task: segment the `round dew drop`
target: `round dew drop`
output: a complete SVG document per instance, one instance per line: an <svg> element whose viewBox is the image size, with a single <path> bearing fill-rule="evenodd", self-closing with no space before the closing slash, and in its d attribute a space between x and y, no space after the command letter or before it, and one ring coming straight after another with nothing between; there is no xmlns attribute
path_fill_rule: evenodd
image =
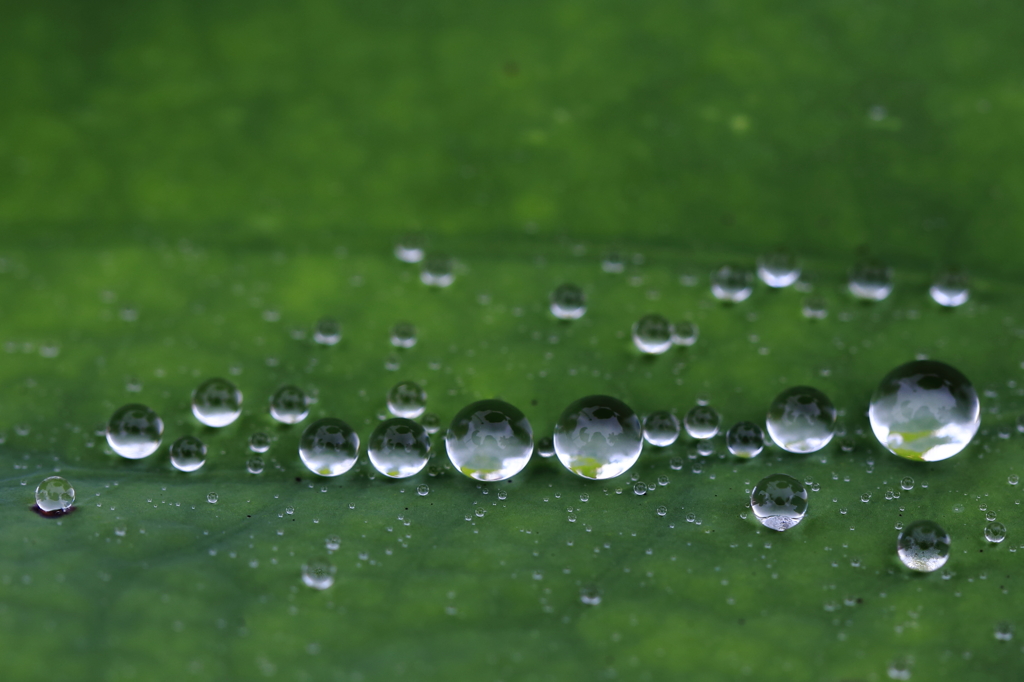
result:
<svg viewBox="0 0 1024 682"><path fill-rule="evenodd" d="M806 514L808 503L808 494L806 489L797 479L785 474L774 474L764 478L755 485L750 498L751 508L758 521L767 528L778 531L785 531L800 523Z"/></svg>
<svg viewBox="0 0 1024 682"><path fill-rule="evenodd" d="M405 478L416 474L426 466L429 457L431 445L429 436L423 426L407 418L393 418L381 422L374 430L370 437L367 445L368 455L372 464L380 473L392 478Z"/></svg>
<svg viewBox="0 0 1024 682"><path fill-rule="evenodd" d="M435 434L440 430L441 426L440 418L436 414L430 413L426 413L421 416L420 423L424 428L428 434Z"/></svg>
<svg viewBox="0 0 1024 682"><path fill-rule="evenodd" d="M319 590L325 590L333 585L336 568L325 559L315 559L302 564L301 573L303 583L309 587Z"/></svg>
<svg viewBox="0 0 1024 682"><path fill-rule="evenodd" d="M786 451L796 453L808 453L817 451L825 447L831 440L834 434L837 417L837 412L833 404L825 394L811 387L799 386L784 390L774 399L769 409L766 422L767 430L773 441Z"/></svg>
<svg viewBox="0 0 1024 682"><path fill-rule="evenodd" d="M937 524L931 521L921 520L907 525L899 534L897 544L897 552L902 563L912 570L923 572L931 572L941 568L949 558L951 541L948 534Z"/></svg>
<svg viewBox="0 0 1024 682"><path fill-rule="evenodd" d="M246 467L249 473L257 475L262 473L265 467L264 459L258 455L253 455L247 460Z"/></svg>
<svg viewBox="0 0 1024 682"><path fill-rule="evenodd" d="M737 303L744 301L751 295L753 288L754 276L749 270L726 265L711 273L711 291L715 298L724 302Z"/></svg>
<svg viewBox="0 0 1024 682"><path fill-rule="evenodd" d="M521 471L529 461L533 450L533 429L526 417L519 409L501 400L485 400L472 403L458 412L451 422L445 437L446 450L453 465L465 475L480 481L496 481L508 479Z"/></svg>
<svg viewBox="0 0 1024 682"><path fill-rule="evenodd" d="M764 444L764 433L758 425L748 421L744 421L736 424L727 431L726 438L726 445L730 452L736 456L747 459L755 457L762 451Z"/></svg>
<svg viewBox="0 0 1024 682"><path fill-rule="evenodd" d="M673 327L663 316L656 314L649 314L637 321L632 327L632 338L637 348L643 353L652 355L663 354L672 347L672 339Z"/></svg>
<svg viewBox="0 0 1024 682"><path fill-rule="evenodd" d="M359 437L344 421L334 418L326 418L315 421L304 430L300 438L299 450L300 458L309 470L321 476L330 477L341 475L350 470L358 459Z"/></svg>
<svg viewBox="0 0 1024 682"><path fill-rule="evenodd" d="M42 511L48 513L68 511L73 505L75 498L75 490L67 480L59 476L51 476L40 482L35 491L36 506Z"/></svg>
<svg viewBox="0 0 1024 682"><path fill-rule="evenodd" d="M930 297L940 305L946 307L957 307L969 301L969 283L965 274L950 272L939 277L929 290Z"/></svg>
<svg viewBox="0 0 1024 682"><path fill-rule="evenodd" d="M1002 542L1005 538L1007 533L1006 527L1001 523L997 521L992 521L984 528L984 535L987 541L994 544Z"/></svg>
<svg viewBox="0 0 1024 682"><path fill-rule="evenodd" d="M888 297L893 288L892 271L889 267L873 262L865 262L855 265L850 274L848 282L848 289L855 298L866 301L881 301Z"/></svg>
<svg viewBox="0 0 1024 682"><path fill-rule="evenodd" d="M824 298L817 296L810 296L805 299L802 306L802 314L806 319L817 320L826 319L828 312L827 304Z"/></svg>
<svg viewBox="0 0 1024 682"><path fill-rule="evenodd" d="M417 263L423 260L424 256L423 240L413 234L412 236L408 236L397 243L394 249L395 257L399 260L406 263Z"/></svg>
<svg viewBox="0 0 1024 682"><path fill-rule="evenodd" d="M907 363L893 370L884 377L872 396L869 411L871 427L878 441L891 452L909 460L931 462L943 460L956 455L970 442L980 426L980 406L977 394L968 379L956 369L939 361L925 360Z"/></svg>
<svg viewBox="0 0 1024 682"><path fill-rule="evenodd" d="M643 437L640 420L630 407L614 397L599 395L592 395L576 401L565 409L556 424L554 436L554 447L559 460L567 469L585 478L599 480L611 478L622 474L635 464L641 452Z"/></svg>
<svg viewBox="0 0 1024 682"><path fill-rule="evenodd" d="M169 448L171 464L180 471L187 472L196 471L206 463L207 447L200 439L190 435L186 435L175 441Z"/></svg>
<svg viewBox="0 0 1024 682"><path fill-rule="evenodd" d="M680 424L678 419L671 413L667 411L656 411L646 417L643 423L643 434L646 441L652 445L659 447L665 447L673 444L677 439L680 433Z"/></svg>
<svg viewBox="0 0 1024 682"><path fill-rule="evenodd" d="M553 315L559 319L566 320L577 320L586 313L586 298L581 288L573 284L567 284L561 285L553 291L550 297L550 309Z"/></svg>
<svg viewBox="0 0 1024 682"><path fill-rule="evenodd" d="M310 400L302 390L294 386L288 385L277 390L270 399L269 408L271 416L279 422L286 424L296 424L305 419L308 414Z"/></svg>
<svg viewBox="0 0 1024 682"><path fill-rule="evenodd" d="M774 288L783 288L788 287L795 283L801 274L801 270L794 257L786 253L775 253L758 258L757 269L757 276L768 286Z"/></svg>
<svg viewBox="0 0 1024 682"><path fill-rule="evenodd" d="M159 416L148 407L138 404L129 404L115 411L108 423L106 431L106 439L111 448L119 455L128 459L139 459L147 457L157 450L161 442L164 426Z"/></svg>
<svg viewBox="0 0 1024 682"><path fill-rule="evenodd" d="M419 385L411 381L404 381L395 385L387 394L387 405L390 412L397 417L412 419L421 415L425 410L427 394Z"/></svg>
<svg viewBox="0 0 1024 682"><path fill-rule="evenodd" d="M536 444L536 452L540 457L547 458L554 456L555 452L554 448L553 437L546 436L539 439Z"/></svg>
<svg viewBox="0 0 1024 682"><path fill-rule="evenodd" d="M713 438L718 433L721 422L721 416L712 408L706 405L698 405L687 412L683 420L683 424L689 436L698 440Z"/></svg>
<svg viewBox="0 0 1024 682"><path fill-rule="evenodd" d="M249 449L255 453L264 453L268 451L271 444L271 440L269 436L262 432L256 432L251 435L248 442Z"/></svg>
<svg viewBox="0 0 1024 682"><path fill-rule="evenodd" d="M671 338L673 344L677 346L687 347L692 346L696 343L699 337L699 328L697 324L687 321L680 321L673 326Z"/></svg>
<svg viewBox="0 0 1024 682"><path fill-rule="evenodd" d="M445 288L451 285L455 278L451 259L446 257L433 256L424 260L420 276L421 282L428 286L441 288Z"/></svg>
<svg viewBox="0 0 1024 682"><path fill-rule="evenodd" d="M342 332L341 327L337 320L327 317L323 317L317 322L314 328L313 338L316 343L321 345L330 346L336 345L342 339Z"/></svg>
<svg viewBox="0 0 1024 682"><path fill-rule="evenodd" d="M243 397L241 392L233 383L221 378L213 378L206 381L196 388L192 395L192 411L196 418L205 425L216 428L224 427L234 422L241 415Z"/></svg>
<svg viewBox="0 0 1024 682"><path fill-rule="evenodd" d="M417 341L417 331L413 324L406 322L398 322L393 327L390 333L390 341L392 345L397 348L408 349L416 345Z"/></svg>

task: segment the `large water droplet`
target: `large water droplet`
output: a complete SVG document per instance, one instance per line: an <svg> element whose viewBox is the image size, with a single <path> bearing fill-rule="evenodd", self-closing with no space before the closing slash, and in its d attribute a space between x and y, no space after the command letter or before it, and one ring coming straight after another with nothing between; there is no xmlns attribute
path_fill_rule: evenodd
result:
<svg viewBox="0 0 1024 682"><path fill-rule="evenodd" d="M334 418L324 418L310 424L301 435L299 447L300 458L309 470L319 475L328 477L341 475L350 470L358 459L359 437L344 421Z"/></svg>
<svg viewBox="0 0 1024 682"><path fill-rule="evenodd" d="M115 411L107 424L106 437L109 445L118 455L130 459L139 459L147 457L157 450L161 442L164 426L159 416L152 409L140 404L129 404Z"/></svg>
<svg viewBox="0 0 1024 682"><path fill-rule="evenodd" d="M896 368L884 377L872 396L869 411L869 417L873 432L880 443L896 455L915 461L940 461L956 455L970 442L980 425L980 407L977 395L969 380L953 367L937 361L923 360L908 363Z"/></svg>
<svg viewBox="0 0 1024 682"><path fill-rule="evenodd" d="M407 418L394 418L383 421L374 429L367 444L368 455L372 464L380 473L392 478L406 478L419 472L427 464L431 445L429 436L423 426Z"/></svg>
<svg viewBox="0 0 1024 682"><path fill-rule="evenodd" d="M41 511L49 513L58 512L65 512L71 508L75 499L75 490L67 480L59 476L51 476L40 482L35 491L36 504Z"/></svg>
<svg viewBox="0 0 1024 682"><path fill-rule="evenodd" d="M793 256L786 253L779 252L764 256L758 259L757 270L758 277L768 286L774 288L784 288L794 284L801 274L801 269Z"/></svg>
<svg viewBox="0 0 1024 682"><path fill-rule="evenodd" d="M798 524L805 516L808 505L808 494L806 489L797 479L785 474L773 474L764 478L756 484L751 494L751 508L759 522L766 527L778 531L784 531Z"/></svg>
<svg viewBox="0 0 1024 682"><path fill-rule="evenodd" d="M287 385L277 390L270 399L269 407L270 413L274 419L282 423L289 424L300 423L309 413L309 399L303 391L295 386Z"/></svg>
<svg viewBox="0 0 1024 682"><path fill-rule="evenodd" d="M684 416L683 424L688 434L694 439L701 440L712 438L718 433L721 422L721 416L712 408L706 405L697 405Z"/></svg>
<svg viewBox="0 0 1024 682"><path fill-rule="evenodd" d="M930 288L929 293L935 302L945 307L957 307L967 302L969 298L969 281L965 274L957 272L947 272L940 276Z"/></svg>
<svg viewBox="0 0 1024 682"><path fill-rule="evenodd" d="M333 318L326 317L319 320L315 325L313 338L316 343L323 345L332 346L337 344L342 339L342 332L340 324Z"/></svg>
<svg viewBox="0 0 1024 682"><path fill-rule="evenodd" d="M643 317L634 324L632 330L632 336L634 343L639 350L646 354L661 354L672 348L672 337L673 327L663 316L656 314L650 314Z"/></svg>
<svg viewBox="0 0 1024 682"><path fill-rule="evenodd" d="M733 455L743 458L754 458L762 451L764 444L764 433L758 425L748 421L744 421L736 424L727 431L726 438L726 444L729 450Z"/></svg>
<svg viewBox="0 0 1024 682"><path fill-rule="evenodd" d="M754 278L753 273L746 269L725 265L714 271L711 275L711 292L717 299L725 302L736 303L746 300L752 294Z"/></svg>
<svg viewBox="0 0 1024 682"><path fill-rule="evenodd" d="M411 419L420 416L425 410L427 395L424 389L414 382L410 381L404 381L397 384L388 392L387 403L389 411L396 416Z"/></svg>
<svg viewBox="0 0 1024 682"><path fill-rule="evenodd" d="M821 449L829 443L834 435L837 416L835 407L825 394L811 387L799 386L782 391L774 400L769 409L766 422L768 432L774 442L787 451L797 453L810 453Z"/></svg>
<svg viewBox="0 0 1024 682"><path fill-rule="evenodd" d="M893 288L892 272L888 266L873 262L862 262L855 265L851 271L848 282L848 288L852 295L859 299L869 301L881 301L888 297Z"/></svg>
<svg viewBox="0 0 1024 682"><path fill-rule="evenodd" d="M241 392L233 383L221 378L213 378L206 381L196 388L192 396L192 411L196 418L205 425L216 428L227 426L236 420L241 414L243 397Z"/></svg>
<svg viewBox="0 0 1024 682"><path fill-rule="evenodd" d="M471 404L460 410L451 422L445 438L447 453L453 465L466 476L483 481L495 481L508 479L521 471L529 461L533 450L533 434L531 425L524 414L515 407L501 400L483 400Z"/></svg>
<svg viewBox="0 0 1024 682"><path fill-rule="evenodd" d="M569 470L585 478L594 479L608 479L622 474L635 464L641 452L643 439L640 420L630 407L616 398L602 395L592 395L576 401L564 410L556 425L554 435L554 446L559 460Z"/></svg>
<svg viewBox="0 0 1024 682"><path fill-rule="evenodd" d="M585 296L581 288L573 284L565 283L555 289L550 298L550 310L555 317L565 320L574 320L583 316L586 311L586 301Z"/></svg>
<svg viewBox="0 0 1024 682"><path fill-rule="evenodd" d="M680 432L680 422L670 411L656 411L647 416L643 423L643 434L648 443L655 446L664 447L671 445L677 440Z"/></svg>
<svg viewBox="0 0 1024 682"><path fill-rule="evenodd" d="M184 472L191 472L199 469L205 464L207 452L207 446L199 439L191 435L186 435L175 441L169 448L171 464L177 469Z"/></svg>
<svg viewBox="0 0 1024 682"><path fill-rule="evenodd" d="M909 524L899 533L897 545L898 556L904 565L913 570L923 572L935 571L943 566L949 557L951 541L949 536L937 523L927 520L921 520Z"/></svg>
<svg viewBox="0 0 1024 682"><path fill-rule="evenodd" d="M332 586L334 582L336 569L330 562L325 559L313 559L302 565L301 573L303 583L312 588L319 590L324 590Z"/></svg>
<svg viewBox="0 0 1024 682"><path fill-rule="evenodd" d="M406 322L398 322L393 327L390 334L390 341L392 345L398 348L408 349L416 345L417 341L417 335L416 328L412 323Z"/></svg>

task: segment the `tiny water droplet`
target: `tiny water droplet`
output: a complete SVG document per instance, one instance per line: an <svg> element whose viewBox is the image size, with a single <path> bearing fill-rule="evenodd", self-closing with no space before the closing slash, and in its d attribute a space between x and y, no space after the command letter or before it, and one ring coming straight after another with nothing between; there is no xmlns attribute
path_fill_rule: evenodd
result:
<svg viewBox="0 0 1024 682"><path fill-rule="evenodd" d="M208 503L212 504L216 504L219 498L218 494L214 492L210 492L207 496Z"/></svg>
<svg viewBox="0 0 1024 682"><path fill-rule="evenodd" d="M430 491L428 484L421 484L417 486L416 491L419 496L427 496Z"/></svg>

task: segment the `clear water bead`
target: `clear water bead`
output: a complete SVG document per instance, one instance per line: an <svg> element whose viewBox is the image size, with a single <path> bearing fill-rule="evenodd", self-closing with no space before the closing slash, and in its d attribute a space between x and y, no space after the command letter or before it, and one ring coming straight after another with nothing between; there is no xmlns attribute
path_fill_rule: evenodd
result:
<svg viewBox="0 0 1024 682"><path fill-rule="evenodd" d="M687 412L683 420L684 427L690 437L699 440L709 439L717 435L721 422L721 416L712 408L706 405L698 405Z"/></svg>
<svg viewBox="0 0 1024 682"><path fill-rule="evenodd" d="M1005 525L997 521L992 521L984 528L984 535L987 541L991 543L1000 543L1005 539L1007 532Z"/></svg>
<svg viewBox="0 0 1024 682"><path fill-rule="evenodd" d="M940 276L930 288L929 293L933 300L940 305L946 307L957 307L967 302L969 298L969 282L966 274L955 272L947 272Z"/></svg>
<svg viewBox="0 0 1024 682"><path fill-rule="evenodd" d="M773 441L786 451L797 453L810 453L824 448L831 440L835 432L837 412L833 404L826 395L814 388L803 386L798 386L784 390L774 399L769 409L766 422L767 430Z"/></svg>
<svg viewBox="0 0 1024 682"><path fill-rule="evenodd" d="M302 580L305 585L314 589L320 590L324 590L332 586L334 582L334 577L336 570L335 566L325 559L313 559L303 564L301 570Z"/></svg>
<svg viewBox="0 0 1024 682"><path fill-rule="evenodd" d="M271 439L266 433L260 432L256 432L251 435L248 441L248 446L251 451L255 453L264 453L269 450L271 443Z"/></svg>
<svg viewBox="0 0 1024 682"><path fill-rule="evenodd" d="M436 414L430 413L424 413L420 419L420 423L424 428L428 434L435 434L440 430L441 426L440 418Z"/></svg>
<svg viewBox="0 0 1024 682"><path fill-rule="evenodd" d="M412 419L421 415L425 410L427 395L425 390L413 381L404 381L395 385L387 394L387 405L390 412L397 417Z"/></svg>
<svg viewBox="0 0 1024 682"><path fill-rule="evenodd" d="M152 409L140 404L130 404L117 409L109 420L106 430L106 439L111 448L119 455L128 459L139 459L147 457L157 450L161 442L164 426L159 416Z"/></svg>
<svg viewBox="0 0 1024 682"><path fill-rule="evenodd" d="M632 338L637 348L645 354L661 354L672 348L672 337L673 327L663 316L656 314L650 314L643 317L634 324L632 330Z"/></svg>
<svg viewBox="0 0 1024 682"><path fill-rule="evenodd" d="M665 447L673 444L677 439L680 433L680 423L676 416L667 411L656 411L647 416L643 423L643 434L646 441L652 445L660 447Z"/></svg>
<svg viewBox="0 0 1024 682"><path fill-rule="evenodd" d="M547 458L554 456L555 452L554 448L553 437L546 436L539 439L536 444L536 452L540 457Z"/></svg>
<svg viewBox="0 0 1024 682"><path fill-rule="evenodd" d="M764 256L758 259L757 268L757 276L768 286L774 288L783 288L788 287L795 283L801 274L801 269L796 260L791 254L779 252Z"/></svg>
<svg viewBox="0 0 1024 682"><path fill-rule="evenodd" d="M550 297L550 310L555 317L564 320L573 320L578 319L586 313L586 298L581 288L573 284L566 283L559 286L552 293Z"/></svg>
<svg viewBox="0 0 1024 682"><path fill-rule="evenodd" d="M635 464L641 453L643 438L640 420L630 407L616 398L602 395L592 395L576 401L565 409L556 424L554 435L554 447L559 460L566 468L584 478L599 480L611 478L622 474Z"/></svg>
<svg viewBox="0 0 1024 682"><path fill-rule="evenodd" d="M332 346L337 344L342 338L342 332L341 327L337 320L329 317L324 317L317 322L314 328L313 338L316 343L321 345Z"/></svg>
<svg viewBox="0 0 1024 682"><path fill-rule="evenodd" d="M40 482L35 491L36 506L42 511L48 513L69 511L75 500L75 490L67 480L59 476L51 476Z"/></svg>
<svg viewBox="0 0 1024 682"><path fill-rule="evenodd" d="M429 457L431 445L429 436L423 426L409 419L403 418L393 418L381 422L373 431L367 444L368 455L372 465L382 474L391 478L405 478L416 474L425 467Z"/></svg>
<svg viewBox="0 0 1024 682"><path fill-rule="evenodd" d="M921 520L909 524L899 533L897 545L898 555L902 563L912 570L923 572L932 572L942 567L946 562L950 553L951 538L937 523L926 520Z"/></svg>
<svg viewBox="0 0 1024 682"><path fill-rule="evenodd" d="M271 416L279 422L287 424L295 424L301 422L308 415L310 400L302 390L292 385L287 385L277 390L270 399L269 408Z"/></svg>
<svg viewBox="0 0 1024 682"><path fill-rule="evenodd" d="M726 438L726 444L729 450L733 455L743 458L754 458L762 451L764 444L764 433L758 425L748 421L744 421L736 424L727 431Z"/></svg>
<svg viewBox="0 0 1024 682"><path fill-rule="evenodd" d="M800 523L806 514L808 503L808 494L806 488L797 479L785 474L773 474L764 478L756 484L752 491L750 499L751 508L758 521L767 528L778 531L785 531Z"/></svg>
<svg viewBox="0 0 1024 682"><path fill-rule="evenodd" d="M888 297L893 288L892 271L890 267L874 262L862 262L854 266L850 273L848 284L848 289L855 298L867 301L881 301Z"/></svg>
<svg viewBox="0 0 1024 682"><path fill-rule="evenodd" d="M711 291L715 298L724 302L735 303L741 302L747 299L753 291L754 275L747 269L725 265L711 273Z"/></svg>
<svg viewBox="0 0 1024 682"><path fill-rule="evenodd" d="M350 470L358 459L359 437L344 421L334 418L325 418L314 422L305 429L300 438L299 449L300 458L309 470L321 476L330 477L341 475Z"/></svg>
<svg viewBox="0 0 1024 682"><path fill-rule="evenodd" d="M801 311L803 316L808 319L815 320L821 320L826 318L828 314L827 302L821 296L809 296L804 300Z"/></svg>
<svg viewBox="0 0 1024 682"><path fill-rule="evenodd" d="M452 260L450 258L442 256L433 256L425 259L421 270L420 277L422 283L428 286L441 288L445 288L451 285L455 278Z"/></svg>
<svg viewBox="0 0 1024 682"><path fill-rule="evenodd" d="M246 463L246 467L248 472L255 475L261 474L265 467L264 459L258 455L254 455L249 457Z"/></svg>
<svg viewBox="0 0 1024 682"><path fill-rule="evenodd" d="M869 418L874 434L880 443L895 454L910 460L930 462L944 460L957 454L970 442L980 426L980 407L978 397L969 380L955 368L937 361L923 360L901 365L885 376L873 394L869 410Z"/></svg>
<svg viewBox="0 0 1024 682"><path fill-rule="evenodd" d="M694 345L697 341L699 337L699 328L697 324L689 321L681 321L673 325L671 339L673 344L677 346L689 347Z"/></svg>
<svg viewBox="0 0 1024 682"><path fill-rule="evenodd" d="M416 328L412 323L406 322L398 322L392 328L390 335L390 342L394 347L406 349L411 348L417 344L417 333Z"/></svg>
<svg viewBox="0 0 1024 682"><path fill-rule="evenodd" d="M424 254L423 240L417 235L410 235L403 238L395 245L394 252L395 257L399 260L406 263L417 263L423 260Z"/></svg>
<svg viewBox="0 0 1024 682"><path fill-rule="evenodd" d="M171 464L180 471L187 472L196 471L205 464L207 453L207 446L199 439L191 435L186 435L176 440L169 448Z"/></svg>
<svg viewBox="0 0 1024 682"><path fill-rule="evenodd" d="M452 420L445 437L446 450L453 465L465 475L480 481L497 481L507 479L519 473L529 461L533 451L533 430L526 417L519 409L504 401L493 399L474 402L460 410Z"/></svg>
<svg viewBox="0 0 1024 682"><path fill-rule="evenodd" d="M192 398L192 410L195 417L204 425L216 428L224 427L234 422L241 415L243 397L241 392L233 383L221 378L213 378L204 382L193 391Z"/></svg>

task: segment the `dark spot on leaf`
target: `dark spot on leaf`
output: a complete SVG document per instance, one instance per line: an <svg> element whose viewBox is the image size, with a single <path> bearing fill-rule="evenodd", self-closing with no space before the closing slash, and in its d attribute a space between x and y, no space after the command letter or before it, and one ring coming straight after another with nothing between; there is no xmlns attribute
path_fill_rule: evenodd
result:
<svg viewBox="0 0 1024 682"><path fill-rule="evenodd" d="M72 513L78 508L74 506L69 507L67 510L57 510L48 512L43 510L37 505L31 505L30 509L39 515L45 518L57 518Z"/></svg>

